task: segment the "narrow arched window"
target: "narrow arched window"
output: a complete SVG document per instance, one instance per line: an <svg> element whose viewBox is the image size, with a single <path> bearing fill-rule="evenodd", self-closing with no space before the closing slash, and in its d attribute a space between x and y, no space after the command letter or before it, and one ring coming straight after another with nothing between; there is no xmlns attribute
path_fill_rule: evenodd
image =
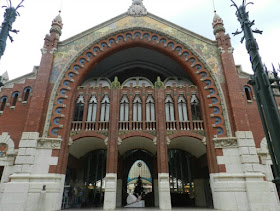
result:
<svg viewBox="0 0 280 211"><path fill-rule="evenodd" d="M123 96L120 102L120 121L128 121L129 119L129 101L127 95L123 95Z"/></svg>
<svg viewBox="0 0 280 211"><path fill-rule="evenodd" d="M108 96L108 94L105 94L101 102L101 110L100 121L103 122L107 122L109 121L110 107L110 100Z"/></svg>
<svg viewBox="0 0 280 211"><path fill-rule="evenodd" d="M31 92L31 88L30 87L26 87L23 92L24 92L24 94L23 101L26 102L28 101L29 96Z"/></svg>
<svg viewBox="0 0 280 211"><path fill-rule="evenodd" d="M8 101L8 98L5 96L3 96L0 101L1 105L0 107L0 111L4 111L5 106L7 101Z"/></svg>
<svg viewBox="0 0 280 211"><path fill-rule="evenodd" d="M244 86L243 91L245 92L247 100L252 100L252 96L251 98L252 94L251 96L251 91L250 87L246 86Z"/></svg>
<svg viewBox="0 0 280 211"><path fill-rule="evenodd" d="M133 121L142 121L142 101L139 95L140 94L136 94L136 95L133 101Z"/></svg>
<svg viewBox="0 0 280 211"><path fill-rule="evenodd" d="M81 121L83 120L84 106L84 99L82 95L80 95L77 100L76 102L74 116L74 121Z"/></svg>
<svg viewBox="0 0 280 211"><path fill-rule="evenodd" d="M94 94L90 99L89 102L88 110L87 119L88 122L94 122L96 121L97 105L97 100Z"/></svg>
<svg viewBox="0 0 280 211"><path fill-rule="evenodd" d="M154 100L151 94L149 94L146 100L146 120L147 122L151 121L155 121L155 105Z"/></svg>
<svg viewBox="0 0 280 211"><path fill-rule="evenodd" d="M174 105L172 97L171 98L170 94L168 94L165 100L165 109L166 117L166 121L175 121L174 109Z"/></svg>
<svg viewBox="0 0 280 211"><path fill-rule="evenodd" d="M191 105L192 119L193 120L201 120L201 115L199 101L196 95L197 94L192 94L191 99L191 103L190 101Z"/></svg>
<svg viewBox="0 0 280 211"><path fill-rule="evenodd" d="M187 106L186 101L183 95L181 94L178 99L178 108L179 120L180 122L187 121L188 121Z"/></svg>
<svg viewBox="0 0 280 211"><path fill-rule="evenodd" d="M12 102L11 106L16 106L17 101L20 94L19 92L14 92L12 95Z"/></svg>

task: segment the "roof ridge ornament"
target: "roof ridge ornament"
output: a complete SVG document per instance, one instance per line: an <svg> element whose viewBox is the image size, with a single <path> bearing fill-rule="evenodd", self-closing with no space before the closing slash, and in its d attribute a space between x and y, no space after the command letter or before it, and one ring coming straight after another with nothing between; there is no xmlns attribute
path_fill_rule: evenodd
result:
<svg viewBox="0 0 280 211"><path fill-rule="evenodd" d="M143 0L132 0L132 4L128 10L128 15L137 17L144 16L148 14L147 10L143 4Z"/></svg>

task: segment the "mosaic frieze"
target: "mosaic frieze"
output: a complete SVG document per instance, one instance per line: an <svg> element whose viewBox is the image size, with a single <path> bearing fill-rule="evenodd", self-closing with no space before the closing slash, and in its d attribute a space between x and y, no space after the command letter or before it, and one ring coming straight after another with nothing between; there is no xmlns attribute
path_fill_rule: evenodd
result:
<svg viewBox="0 0 280 211"><path fill-rule="evenodd" d="M87 34L86 33L78 39L69 42L69 43L58 46L58 50L55 55L53 68L51 78L51 82L53 83L57 80L58 76L64 67L69 61L86 47L90 45L93 41L105 36L108 34L134 27L140 27L147 28L163 32L185 43L189 46L205 60L215 74L221 84L224 82L224 77L222 73L222 67L217 47L214 43L212 44L206 42L187 33L167 25L152 18L147 16L143 17L135 17L127 16L108 25L91 32Z"/></svg>

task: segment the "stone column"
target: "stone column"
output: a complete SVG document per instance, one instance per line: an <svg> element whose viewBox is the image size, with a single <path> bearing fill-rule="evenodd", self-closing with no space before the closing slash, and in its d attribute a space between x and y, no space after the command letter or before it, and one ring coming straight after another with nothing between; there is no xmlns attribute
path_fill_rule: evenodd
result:
<svg viewBox="0 0 280 211"><path fill-rule="evenodd" d="M159 205L160 209L164 209L166 210L171 209L170 184L169 186L169 172L168 163L167 146L166 135L165 116L163 115L165 112L165 96L164 89L160 88L155 90L155 94L157 109L157 114L156 118L157 122L157 149L158 177L158 181L159 201Z"/></svg>
<svg viewBox="0 0 280 211"><path fill-rule="evenodd" d="M119 110L119 89L113 89L111 90L110 101L110 121L108 141L107 154L106 176L105 185L104 208L104 210L113 210L116 208L117 192L117 177L118 155L118 132Z"/></svg>

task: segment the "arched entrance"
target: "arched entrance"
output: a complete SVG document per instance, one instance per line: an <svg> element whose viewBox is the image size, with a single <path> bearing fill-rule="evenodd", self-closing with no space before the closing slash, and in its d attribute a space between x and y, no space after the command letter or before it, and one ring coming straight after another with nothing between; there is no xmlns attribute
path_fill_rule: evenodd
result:
<svg viewBox="0 0 280 211"><path fill-rule="evenodd" d="M213 205L211 191L209 184L209 171L207 161L206 152L206 148L204 144L199 139L192 137L183 136L172 139L168 147L169 178L170 187L171 201L172 207L202 207L213 208Z"/></svg>
<svg viewBox="0 0 280 211"><path fill-rule="evenodd" d="M118 204L122 207L127 206L127 198L129 194L135 194L137 197L138 191L137 183L141 180L142 186L142 201L144 201L144 207L153 207L158 204L157 179L157 166L156 147L153 142L149 139L145 137L135 136L124 139L119 147L119 155L118 178L122 180L120 185L121 191L121 203Z"/></svg>
<svg viewBox="0 0 280 211"><path fill-rule="evenodd" d="M70 146L69 153L64 189L62 205L62 209L81 208L97 208L103 206L104 198L105 183L106 169L107 150L103 140L93 137L85 137L77 140Z"/></svg>

